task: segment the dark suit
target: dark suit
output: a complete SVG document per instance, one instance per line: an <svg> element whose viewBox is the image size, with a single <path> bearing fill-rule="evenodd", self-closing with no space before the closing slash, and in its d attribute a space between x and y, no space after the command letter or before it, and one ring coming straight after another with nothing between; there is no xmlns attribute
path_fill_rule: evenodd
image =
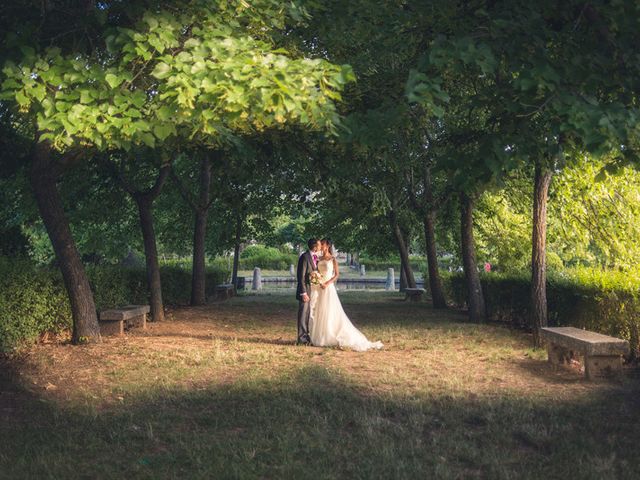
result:
<svg viewBox="0 0 640 480"><path fill-rule="evenodd" d="M298 330L298 342L306 343L310 341L309 332L309 320L311 311L310 306L310 302L304 302L301 297L305 293L310 297L311 287L311 281L310 277L312 272L317 270L317 264L315 267L311 252L308 250L299 257L297 269L297 283L296 298L299 302L299 306L297 322Z"/></svg>

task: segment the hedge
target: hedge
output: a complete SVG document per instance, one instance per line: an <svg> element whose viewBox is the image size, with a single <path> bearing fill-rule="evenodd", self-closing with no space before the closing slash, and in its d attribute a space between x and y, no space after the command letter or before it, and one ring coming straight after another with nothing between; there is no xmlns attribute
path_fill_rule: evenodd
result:
<svg viewBox="0 0 640 480"><path fill-rule="evenodd" d="M35 341L46 332L57 333L71 328L72 323L69 303L60 272L55 269L35 266L30 261L9 259L0 257L0 351L8 351ZM87 269L95 300L97 310L115 306L133 303L147 303L146 274L144 269L113 266L95 266ZM169 304L187 304L190 299L191 271L183 269L163 266L161 272L164 303ZM212 293L215 285L225 282L226 273L217 270L209 269L207 273L207 294Z"/></svg>
<svg viewBox="0 0 640 480"><path fill-rule="evenodd" d="M593 269L581 269L549 274L547 285L548 317L549 326L573 326L629 340L631 347L631 358L640 359L640 280L637 275L626 273L601 271ZM506 322L515 326L531 329L530 317L530 299L531 285L529 275L519 274L482 273L481 278L488 320ZM466 302L466 292L463 273L443 273L443 283L448 299L458 306L464 306Z"/></svg>
<svg viewBox="0 0 640 480"><path fill-rule="evenodd" d="M367 271L385 271L389 268L393 268L398 276L400 274L401 262L399 256L391 256L386 259L382 258L370 257L368 255L362 254L359 258L359 263L365 265ZM426 258L417 255L413 255L409 258L411 267L414 272L420 272L425 268L426 262Z"/></svg>
<svg viewBox="0 0 640 480"><path fill-rule="evenodd" d="M399 275L401 266L400 261L396 262L392 260L388 261L380 260L365 259L361 259L360 263L365 265L367 271L374 271L376 272L385 271L389 268L393 268L396 275ZM413 262L410 262L413 272L420 272L424 267L424 263L421 264Z"/></svg>
<svg viewBox="0 0 640 480"><path fill-rule="evenodd" d="M256 245L246 247L240 256L239 265L240 270L251 270L256 267L263 269L276 270L288 270L291 264L296 265L298 261L298 255L294 253L286 253L282 252L276 248Z"/></svg>

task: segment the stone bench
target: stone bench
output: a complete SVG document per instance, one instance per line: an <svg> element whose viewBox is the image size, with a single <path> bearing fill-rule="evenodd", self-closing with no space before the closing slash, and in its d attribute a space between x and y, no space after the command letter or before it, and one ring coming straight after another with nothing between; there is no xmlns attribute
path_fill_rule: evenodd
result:
<svg viewBox="0 0 640 480"><path fill-rule="evenodd" d="M124 335L124 330L136 326L146 330L146 325L147 315L150 311L149 305L128 305L123 307L107 310L100 312L99 321L101 335Z"/></svg>
<svg viewBox="0 0 640 480"><path fill-rule="evenodd" d="M235 290L234 285L230 283L231 284L222 284L215 286L214 290L215 292L215 300L227 300L235 295Z"/></svg>
<svg viewBox="0 0 640 480"><path fill-rule="evenodd" d="M547 346L548 358L549 363L555 368L568 364L571 360L576 358L576 352L583 357L586 379L591 380L599 377L614 376L622 374L622 355L629 354L629 343L625 340L620 339L593 332L571 327L546 327L541 329L541 335Z"/></svg>
<svg viewBox="0 0 640 480"><path fill-rule="evenodd" d="M404 290L405 296L405 300L409 299L409 300L413 302L417 302L421 300L423 294L426 293L426 290L422 288L407 288Z"/></svg>

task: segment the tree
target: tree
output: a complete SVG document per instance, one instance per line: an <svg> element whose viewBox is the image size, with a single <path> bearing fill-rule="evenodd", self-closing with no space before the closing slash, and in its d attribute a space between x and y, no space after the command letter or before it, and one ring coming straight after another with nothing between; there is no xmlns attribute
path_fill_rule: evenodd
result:
<svg viewBox="0 0 640 480"><path fill-rule="evenodd" d="M168 177L171 166L167 163L162 163L156 171L152 186L148 188L139 188L127 177L123 170L123 165L114 169L114 175L120 185L131 197L137 206L140 226L142 234L147 274L147 283L149 287L151 316L154 321L164 321L164 312L159 262L158 263L157 245L153 219L153 203L158 197Z"/></svg>
<svg viewBox="0 0 640 480"><path fill-rule="evenodd" d="M7 38L4 46L20 54L4 63L0 96L33 128L32 183L39 207L60 264L69 266L63 273L70 297L77 334L73 338L98 339L97 319L90 289L55 186L62 169L79 158L91 156L93 151L131 150L134 146L145 145L150 148L175 143L177 139L197 139L203 143L229 137L238 132L259 131L293 121L315 128L334 129L339 117L332 101L340 99L339 90L354 78L348 66L336 67L323 60L293 59L266 40L271 29L284 27L287 15L300 15L297 5L282 10L276 3L268 0L250 6L244 2L221 2L188 2L179 9L149 9L132 21L128 16L115 16L127 26L101 25L99 38L85 42L79 51L74 43L54 46L27 36L31 27L21 29L22 36ZM101 3L97 10L92 2L86 2L83 12L102 17L118 4ZM55 158L54 151L63 152L62 161Z"/></svg>
<svg viewBox="0 0 640 480"><path fill-rule="evenodd" d="M421 73L414 73L409 83L410 93L429 105L445 80L450 86L452 78L470 81L472 88L467 90L468 103L485 112L492 129L490 139L476 165L485 165L494 172L509 171L521 163L536 165L539 171L534 199L535 222L533 230L532 273L535 289L532 293L535 342L539 346L538 331L546 322L546 302L543 297L545 278L544 234L546 191L551 172L561 166L571 152L587 151L598 156L614 151L624 161L637 160L635 124L638 112L633 100L637 95L637 86L631 81L640 64L629 56L638 31L638 4L629 0L613 4L570 1L559 6L556 2L488 2L480 6L460 6L448 26L447 33L433 42L420 67ZM471 77L466 69L450 69L451 64L476 68Z"/></svg>
<svg viewBox="0 0 640 480"><path fill-rule="evenodd" d="M438 180L443 176L437 172L437 154L433 151L436 144L434 138L438 130L437 125L428 125L428 119L421 116L420 121L423 125L424 138L418 136L419 144L415 154L410 157L412 161L408 165L406 173L407 190L412 207L421 217L424 232L425 250L427 261L429 288L434 308L446 308L447 306L440 276L437 256L436 223L438 212L449 199L451 192L451 188L441 188L437 191ZM449 187L444 179L445 187Z"/></svg>
<svg viewBox="0 0 640 480"><path fill-rule="evenodd" d="M192 306L202 305L206 303L205 266L205 253L206 233L209 209L212 203L211 194L211 176L212 164L222 153L218 151L204 151L195 154L199 157L199 174L198 179L199 186L197 196L193 195L180 179L172 167L171 175L183 198L194 213L194 222L192 268L191 301Z"/></svg>

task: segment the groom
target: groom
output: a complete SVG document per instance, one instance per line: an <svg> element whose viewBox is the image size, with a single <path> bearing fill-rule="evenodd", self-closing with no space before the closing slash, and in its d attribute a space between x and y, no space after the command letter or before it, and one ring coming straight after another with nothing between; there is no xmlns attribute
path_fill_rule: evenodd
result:
<svg viewBox="0 0 640 480"><path fill-rule="evenodd" d="M318 257L317 253L320 249L320 241L315 238L308 239L308 250L303 253L299 258L297 269L297 285L296 298L299 302L299 306L297 322L298 330L297 344L310 345L309 326L309 322L311 311L310 292L311 294L311 273L317 270Z"/></svg>

